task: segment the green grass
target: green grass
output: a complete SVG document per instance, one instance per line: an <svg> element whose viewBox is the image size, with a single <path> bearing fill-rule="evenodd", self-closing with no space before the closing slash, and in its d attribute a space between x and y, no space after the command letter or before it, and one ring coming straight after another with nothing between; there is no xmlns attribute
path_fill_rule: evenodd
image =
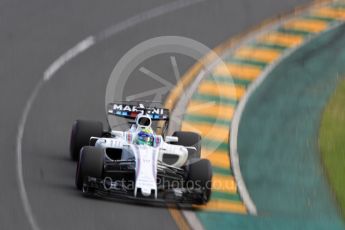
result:
<svg viewBox="0 0 345 230"><path fill-rule="evenodd" d="M331 185L336 197L342 211L343 216L345 217L345 81L342 80L336 90L334 94L331 98L329 103L325 109L322 120L320 131L320 148L324 165Z"/></svg>

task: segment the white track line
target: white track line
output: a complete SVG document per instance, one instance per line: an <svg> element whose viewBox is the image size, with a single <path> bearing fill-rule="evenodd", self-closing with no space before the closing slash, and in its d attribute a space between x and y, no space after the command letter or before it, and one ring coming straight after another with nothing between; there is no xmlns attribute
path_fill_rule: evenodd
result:
<svg viewBox="0 0 345 230"><path fill-rule="evenodd" d="M22 142L24 131L25 126L28 115L31 109L33 103L38 93L44 82L44 81L40 80L38 84L36 85L27 102L26 103L24 110L19 123L17 136L16 149L16 165L17 177L17 181L19 188L20 195L21 201L23 205L25 214L28 220L32 230L39 230L39 228L34 216L32 210L28 197L24 181L23 173L22 160Z"/></svg>
<svg viewBox="0 0 345 230"><path fill-rule="evenodd" d="M64 65L72 59L91 47L95 44L95 40L93 36L91 36L83 40L76 45L61 56L52 63L47 69L44 73L43 77L44 81L49 81L54 74Z"/></svg>
<svg viewBox="0 0 345 230"><path fill-rule="evenodd" d="M195 4L207 0L179 0L168 4L162 5L134 16L112 26L94 36L89 36L67 51L52 63L44 72L43 77L36 85L34 89L31 93L28 100L25 105L22 115L19 122L16 143L16 163L17 181L19 189L20 197L24 210L26 216L29 222L29 224L32 230L40 230L39 226L33 213L27 193L24 180L23 173L22 148L22 143L26 122L32 106L37 96L41 89L54 75L58 71L68 62L82 53L96 44L120 32L146 21L154 18Z"/></svg>

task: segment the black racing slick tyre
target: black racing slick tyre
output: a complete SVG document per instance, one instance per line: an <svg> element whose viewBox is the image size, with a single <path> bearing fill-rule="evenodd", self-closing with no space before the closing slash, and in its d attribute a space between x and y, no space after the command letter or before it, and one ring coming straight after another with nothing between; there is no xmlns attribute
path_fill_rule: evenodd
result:
<svg viewBox="0 0 345 230"><path fill-rule="evenodd" d="M188 160L195 159L200 159L201 153L201 137L199 134L192 132L177 131L173 133L173 136L178 137L178 142L172 144L181 145L187 147L195 147L196 150L190 149L188 149Z"/></svg>
<svg viewBox="0 0 345 230"><path fill-rule="evenodd" d="M200 159L200 160L193 162L187 166L187 170L188 174L187 179L190 187L190 183L192 183L193 187L191 188L195 188L199 189L200 188L202 192L202 197L196 200L197 205L198 204L204 204L208 202L210 198L211 194L212 180L212 167L210 161L206 159Z"/></svg>
<svg viewBox="0 0 345 230"><path fill-rule="evenodd" d="M73 123L70 139L70 152L71 158L75 161L79 159L79 157L80 151L83 146L87 146L89 145L90 137L94 136L95 137L102 137L103 133L103 126L102 122L92 121L78 120Z"/></svg>
<svg viewBox="0 0 345 230"><path fill-rule="evenodd" d="M104 150L91 146L86 146L81 149L80 154L80 158L78 162L75 181L76 186L80 191L83 187L84 180L88 177L101 178L102 178L104 169Z"/></svg>

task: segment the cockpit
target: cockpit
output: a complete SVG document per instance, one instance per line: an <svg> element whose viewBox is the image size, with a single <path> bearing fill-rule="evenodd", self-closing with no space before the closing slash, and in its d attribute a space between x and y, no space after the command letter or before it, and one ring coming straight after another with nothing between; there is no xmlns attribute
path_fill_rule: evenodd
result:
<svg viewBox="0 0 345 230"><path fill-rule="evenodd" d="M139 114L136 118L135 122L136 128L132 127L133 132L135 128L135 136L134 140L135 144L142 145L154 146L155 144L155 136L156 136L151 127L152 123L152 122L151 118L147 115L145 115Z"/></svg>

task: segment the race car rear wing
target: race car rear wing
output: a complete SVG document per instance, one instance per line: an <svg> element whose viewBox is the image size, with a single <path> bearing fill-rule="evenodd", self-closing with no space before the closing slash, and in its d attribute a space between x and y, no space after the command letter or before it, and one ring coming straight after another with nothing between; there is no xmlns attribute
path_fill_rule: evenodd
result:
<svg viewBox="0 0 345 230"><path fill-rule="evenodd" d="M107 111L109 115L112 115L129 119L134 119L136 118L138 114L143 114L148 115L150 116L152 120L157 120L155 121L162 120L169 120L169 110L164 108L145 106L145 104L140 102L132 104L134 102L126 102L122 103L112 103L108 104L108 108Z"/></svg>

